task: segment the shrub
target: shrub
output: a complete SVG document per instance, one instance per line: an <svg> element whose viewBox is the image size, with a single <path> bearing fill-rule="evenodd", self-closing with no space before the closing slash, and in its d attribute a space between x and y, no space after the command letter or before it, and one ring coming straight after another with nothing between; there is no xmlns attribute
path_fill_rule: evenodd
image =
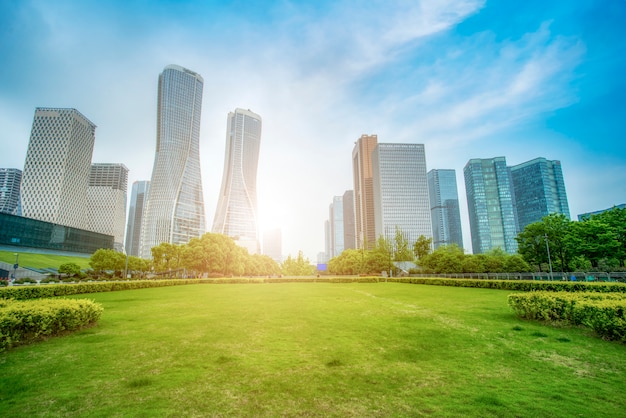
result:
<svg viewBox="0 0 626 418"><path fill-rule="evenodd" d="M28 343L44 337L54 336L68 331L72 331L95 323L100 317L103 310L102 306L90 300L47 299L25 301L5 300L0 300L0 351L16 345Z"/></svg>
<svg viewBox="0 0 626 418"><path fill-rule="evenodd" d="M36 284L37 282L36 280L28 277L24 277L26 278L15 279L13 283L16 284Z"/></svg>

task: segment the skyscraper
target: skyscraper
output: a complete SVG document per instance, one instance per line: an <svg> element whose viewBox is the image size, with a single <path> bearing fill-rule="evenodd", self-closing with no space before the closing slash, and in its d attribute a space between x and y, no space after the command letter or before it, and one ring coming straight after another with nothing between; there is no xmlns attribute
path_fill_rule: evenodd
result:
<svg viewBox="0 0 626 418"><path fill-rule="evenodd" d="M569 218L570 216L568 203L560 161L556 160L549 160L541 157L510 167L514 189L519 227L520 232L528 224L540 221L543 217L553 213L563 214Z"/></svg>
<svg viewBox="0 0 626 418"><path fill-rule="evenodd" d="M131 198L129 210L125 244L126 254L134 256L140 256L140 248L141 226L145 208L146 200L149 189L150 181L137 181L132 184Z"/></svg>
<svg viewBox="0 0 626 418"><path fill-rule="evenodd" d="M86 216L87 190L95 137L95 125L75 109L51 108L36 108L22 179L22 211L24 217L31 218L80 229L88 229Z"/></svg>
<svg viewBox="0 0 626 418"><path fill-rule="evenodd" d="M354 207L354 194L353 190L349 190L344 192L343 197L343 218L344 240L344 249L353 249L357 248L356 243L356 238Z"/></svg>
<svg viewBox="0 0 626 418"><path fill-rule="evenodd" d="M329 207L329 237L328 241L329 245L328 254L329 259L340 255L344 249L344 221L343 216L344 212L343 205L343 196L334 196L332 202Z"/></svg>
<svg viewBox="0 0 626 418"><path fill-rule="evenodd" d="M278 263L282 263L282 231L278 228L267 230L263 232L263 254L268 256Z"/></svg>
<svg viewBox="0 0 626 418"><path fill-rule="evenodd" d="M458 194L456 178L456 173L454 169L433 169L428 172L428 182L431 212L433 235L433 245L435 249L442 245L456 244L463 249L463 245L460 214Z"/></svg>
<svg viewBox="0 0 626 418"><path fill-rule="evenodd" d="M377 144L377 135L362 135L355 143L352 154L353 168L354 192L355 218L355 226L356 244L357 248L372 248L377 238L376 233L374 219L374 203L373 190L372 167L372 153Z"/></svg>
<svg viewBox="0 0 626 418"><path fill-rule="evenodd" d="M259 252L256 180L260 146L262 122L261 117L251 111L238 108L228 114L224 168L221 188L212 230L215 233L223 234L237 239L239 243L253 253Z"/></svg>
<svg viewBox="0 0 626 418"><path fill-rule="evenodd" d="M517 232L517 224L513 188L510 173L504 157L497 157L489 159L470 159L464 168L464 174L468 206L473 254L484 253L495 248L500 248L510 254L517 252L517 243L515 239Z"/></svg>
<svg viewBox="0 0 626 418"><path fill-rule="evenodd" d="M20 215L19 211L20 203L20 194L22 174L22 170L11 168L0 168L0 213L5 213L15 215Z"/></svg>
<svg viewBox="0 0 626 418"><path fill-rule="evenodd" d="M192 238L205 234L205 213L199 154L199 142L203 84L203 79L199 74L177 65L168 65L159 76L156 152L141 234L141 257L151 258L151 248L165 242L175 244L186 243Z"/></svg>
<svg viewBox="0 0 626 418"><path fill-rule="evenodd" d="M114 236L114 248L119 251L123 251L124 241L124 233L126 221L126 213L128 169L124 164L110 163L94 163L91 167L87 192L87 230Z"/></svg>
<svg viewBox="0 0 626 418"><path fill-rule="evenodd" d="M394 243L397 230L400 230L411 245L422 235L428 238L432 238L432 228L424 144L417 144L378 143L372 154L373 193L375 221L375 232L377 237L383 236Z"/></svg>

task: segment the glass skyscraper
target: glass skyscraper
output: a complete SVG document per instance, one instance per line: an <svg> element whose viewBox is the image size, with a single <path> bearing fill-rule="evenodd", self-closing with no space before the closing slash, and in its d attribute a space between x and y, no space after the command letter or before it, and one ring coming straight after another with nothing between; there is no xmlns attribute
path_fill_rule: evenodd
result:
<svg viewBox="0 0 626 418"><path fill-rule="evenodd" d="M432 238L432 228L424 144L379 143L373 150L372 158L373 191L375 226L376 237L382 236L394 243L397 228L402 232L411 245L422 235L428 238Z"/></svg>
<svg viewBox="0 0 626 418"><path fill-rule="evenodd" d="M556 160L548 160L541 157L510 167L514 189L519 227L520 231L529 224L540 221L543 217L553 213L563 214L569 218L570 216L568 203L560 161Z"/></svg>
<svg viewBox="0 0 626 418"><path fill-rule="evenodd" d="M372 248L377 238L375 226L374 213L373 181L372 174L372 153L377 144L377 135L362 135L355 143L352 154L354 193L356 248Z"/></svg>
<svg viewBox="0 0 626 418"><path fill-rule="evenodd" d="M139 256L140 248L140 244L141 228L144 211L147 200L146 200L149 189L149 181L137 181L133 183L131 193L131 199L129 209L125 243L125 250L128 255Z"/></svg>
<svg viewBox="0 0 626 418"><path fill-rule="evenodd" d="M435 249L442 245L456 244L463 249L463 244L456 175L455 169L433 169L428 172L428 181L431 213L433 233L433 245Z"/></svg>
<svg viewBox="0 0 626 418"><path fill-rule="evenodd" d="M204 202L199 155L199 144L203 83L202 77L197 73L176 65L168 65L159 76L156 151L149 192L141 231L141 257L151 258L151 248L165 242L175 244L187 243L191 238L202 236L206 231Z"/></svg>
<svg viewBox="0 0 626 418"><path fill-rule="evenodd" d="M261 117L251 111L238 108L228 114L224 168L221 188L212 231L235 238L251 253L260 253L258 225L257 196L257 187L256 180L260 146L262 125Z"/></svg>
<svg viewBox="0 0 626 418"><path fill-rule="evenodd" d="M515 239L518 229L515 208L515 201L511 176L504 157L498 157L489 159L471 159L464 168L464 173L472 242L473 254L485 253L494 248L500 248L508 253L517 253L517 243Z"/></svg>
<svg viewBox="0 0 626 418"><path fill-rule="evenodd" d="M96 125L75 109L61 108L36 108L22 178L21 195L23 216L65 226L87 230L87 192L95 135Z"/></svg>
<svg viewBox="0 0 626 418"><path fill-rule="evenodd" d="M327 251L329 259L340 255L344 250L344 215L343 196L334 196L332 202L329 207L329 237L328 241L329 247Z"/></svg>

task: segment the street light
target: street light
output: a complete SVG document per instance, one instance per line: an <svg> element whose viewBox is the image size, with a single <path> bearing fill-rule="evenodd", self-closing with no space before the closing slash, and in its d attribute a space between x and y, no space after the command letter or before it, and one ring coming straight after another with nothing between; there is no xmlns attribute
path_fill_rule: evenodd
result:
<svg viewBox="0 0 626 418"><path fill-rule="evenodd" d="M549 247L547 234L544 234L544 237L546 245L548 259L549 263L550 275L550 279L553 280L553 273L551 261L550 252Z"/></svg>
<svg viewBox="0 0 626 418"><path fill-rule="evenodd" d="M19 266L19 255L18 253L14 253L16 257L15 263L13 267L14 267L13 281L14 280L16 279L17 271L17 270Z"/></svg>

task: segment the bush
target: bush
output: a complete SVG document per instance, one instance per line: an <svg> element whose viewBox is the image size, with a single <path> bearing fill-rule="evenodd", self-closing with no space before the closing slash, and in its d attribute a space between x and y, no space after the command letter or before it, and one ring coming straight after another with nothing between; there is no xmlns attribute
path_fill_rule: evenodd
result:
<svg viewBox="0 0 626 418"><path fill-rule="evenodd" d="M37 282L36 280L28 277L24 277L26 278L15 279L13 283L16 284L36 284Z"/></svg>
<svg viewBox="0 0 626 418"><path fill-rule="evenodd" d="M533 292L509 295L508 303L518 316L525 319L548 321L563 321L570 324L586 326L594 330L597 334L606 339L626 342L626 296L622 293L608 293L586 292L577 293L565 292L547 292Z"/></svg>
<svg viewBox="0 0 626 418"><path fill-rule="evenodd" d="M103 310L102 306L90 300L48 299L26 301L0 300L0 351L13 346L28 343L46 337L57 335L69 331L73 331L95 323L100 317Z"/></svg>

